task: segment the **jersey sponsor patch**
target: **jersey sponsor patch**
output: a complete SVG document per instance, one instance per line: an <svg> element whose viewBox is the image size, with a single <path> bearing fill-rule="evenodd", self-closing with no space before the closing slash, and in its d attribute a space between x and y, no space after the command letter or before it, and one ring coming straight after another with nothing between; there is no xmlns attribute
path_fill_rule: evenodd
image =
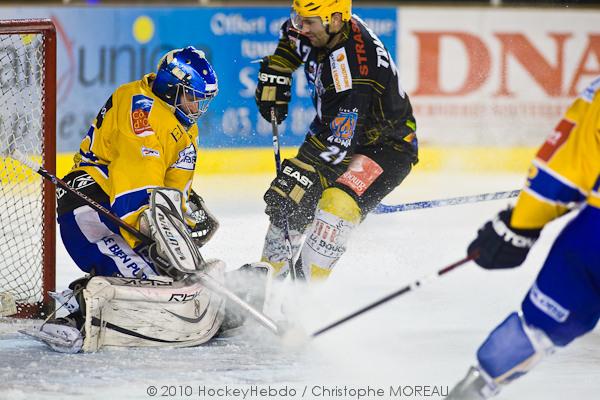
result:
<svg viewBox="0 0 600 400"><path fill-rule="evenodd" d="M541 291L537 285L538 284L534 284L529 293L529 298L534 305L543 312L551 318L560 323L562 323L566 321L570 314L570 311L562 306L557 302L553 299Z"/></svg>
<svg viewBox="0 0 600 400"><path fill-rule="evenodd" d="M132 99L131 122L133 131L138 136L143 137L155 134L149 123L149 116L153 103L153 99L143 95L134 95Z"/></svg>
<svg viewBox="0 0 600 400"><path fill-rule="evenodd" d="M541 160L548 162L559 148L565 143L574 127L575 127L575 123L569 121L563 118L556 127L554 132L545 142L538 152L536 156Z"/></svg>
<svg viewBox="0 0 600 400"><path fill-rule="evenodd" d="M142 157L160 157L160 153L159 150L157 150L143 146L142 145L141 150Z"/></svg>
<svg viewBox="0 0 600 400"><path fill-rule="evenodd" d="M320 219L316 219L314 231L307 237L306 244L318 254L326 258L337 259L345 252L345 247L336 240L340 233L340 228Z"/></svg>
<svg viewBox="0 0 600 400"><path fill-rule="evenodd" d="M329 58L331 67L332 77L335 87L337 93L352 89L352 79L349 66L346 52L344 48L340 48L332 53Z"/></svg>
<svg viewBox="0 0 600 400"><path fill-rule="evenodd" d="M195 167L196 161L196 150L192 143L188 146L179 152L179 158L175 163L171 165L171 168L175 168L180 169L189 170L193 171Z"/></svg>
<svg viewBox="0 0 600 400"><path fill-rule="evenodd" d="M340 110L335 118L330 122L330 128L332 135L327 138L327 141L340 144L346 147L349 147L355 131L358 118L358 113L355 111Z"/></svg>
<svg viewBox="0 0 600 400"><path fill-rule="evenodd" d="M352 159L346 171L335 181L347 186L355 192L358 196L362 196L364 193L378 177L382 174L383 170L380 165L370 158L364 155L356 154Z"/></svg>
<svg viewBox="0 0 600 400"><path fill-rule="evenodd" d="M369 72L367 53L366 52L364 39L363 39L361 30L356 20L352 19L351 22L352 35L355 43L355 50L357 61L359 68L359 74L364 77L368 76Z"/></svg>

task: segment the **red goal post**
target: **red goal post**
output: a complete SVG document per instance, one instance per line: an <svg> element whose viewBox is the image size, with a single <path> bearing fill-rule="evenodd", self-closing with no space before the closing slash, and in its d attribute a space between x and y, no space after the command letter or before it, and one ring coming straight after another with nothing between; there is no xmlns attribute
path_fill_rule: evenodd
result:
<svg viewBox="0 0 600 400"><path fill-rule="evenodd" d="M55 289L55 225L55 189L52 184L8 156L16 149L40 162L46 170L54 174L56 169L56 31L51 19L24 19L20 20L0 20L0 294L2 299L14 298L17 306L17 317L45 317L53 310L54 305L47 292Z"/></svg>

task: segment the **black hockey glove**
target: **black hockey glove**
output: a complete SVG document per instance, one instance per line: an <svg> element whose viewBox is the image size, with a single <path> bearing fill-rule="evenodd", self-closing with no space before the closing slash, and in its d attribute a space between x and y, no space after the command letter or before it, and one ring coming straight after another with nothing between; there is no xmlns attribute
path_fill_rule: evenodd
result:
<svg viewBox="0 0 600 400"><path fill-rule="evenodd" d="M526 258L529 251L540 235L541 229L515 229L510 226L510 221L512 214L512 207L500 212L492 221L488 221L484 226L479 229L477 238L470 244L467 250L468 254L476 257L474 261L483 268L488 269L500 269L513 268L522 264Z"/></svg>
<svg viewBox="0 0 600 400"><path fill-rule="evenodd" d="M204 246L212 237L219 227L219 223L217 219L208 209L202 197L198 195L195 191L192 190L188 199L188 207L190 208L190 212L186 215L186 222L190 228L192 238L198 247Z"/></svg>
<svg viewBox="0 0 600 400"><path fill-rule="evenodd" d="M278 125L285 120L288 114L288 104L291 99L291 91L292 77L291 72L268 65L268 59L266 58L261 62L261 66L258 76L258 81L255 96L255 100L260 113L267 121L271 122L271 108L274 106Z"/></svg>
<svg viewBox="0 0 600 400"><path fill-rule="evenodd" d="M280 171L265 194L264 199L266 203L266 214L270 216L271 222L282 229L284 219L287 215L290 228L296 230L302 230L312 221L316 204L323 190L319 174L314 167L295 158L284 160Z"/></svg>

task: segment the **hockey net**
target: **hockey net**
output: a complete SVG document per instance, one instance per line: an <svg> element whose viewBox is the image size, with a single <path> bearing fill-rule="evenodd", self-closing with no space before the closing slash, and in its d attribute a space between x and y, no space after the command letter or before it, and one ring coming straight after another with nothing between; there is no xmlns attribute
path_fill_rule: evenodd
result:
<svg viewBox="0 0 600 400"><path fill-rule="evenodd" d="M50 20L0 20L0 301L7 303L12 297L16 301L17 317L43 317L54 307L46 291L54 290L55 274L55 189L29 168L10 158L11 153L18 150L30 158L39 162L51 173L55 173L56 77L56 36L54 26Z"/></svg>

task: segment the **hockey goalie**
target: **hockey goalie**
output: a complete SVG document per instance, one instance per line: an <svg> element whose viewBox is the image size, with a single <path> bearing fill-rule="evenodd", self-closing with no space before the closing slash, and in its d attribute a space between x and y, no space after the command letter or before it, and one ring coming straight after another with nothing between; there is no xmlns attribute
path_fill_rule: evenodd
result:
<svg viewBox="0 0 600 400"><path fill-rule="evenodd" d="M261 262L245 265L237 270L226 272L225 262L218 260L203 261L196 243L186 227L179 202L182 196L178 189L156 188L151 190L149 207L141 214L140 229L155 241L143 251L137 250L141 257L161 273L143 277L126 277L90 276L74 281L68 290L51 295L71 313L65 317L49 319L39 327L22 332L45 343L56 351L69 353L94 352L106 346L135 347L187 347L199 345L224 332L229 332L243 324L245 316L228 303L223 294L209 289L197 278L200 274L221 284L257 309L262 310L271 274L269 265Z"/></svg>
<svg viewBox="0 0 600 400"><path fill-rule="evenodd" d="M88 274L88 278L74 282L68 291L53 296L71 312L67 317L49 319L40 328L26 332L57 350L66 352L95 351L105 346L192 346L206 342L223 329L240 323L222 296L227 290L241 297L248 295L254 298L254 308L260 308L268 272L263 264L252 264L227 274L224 263L218 260L204 261L199 250L213 235L218 226L216 218L208 211L202 198L192 190L199 136L198 120L206 111L218 92L218 76L202 51L191 46L169 51L160 60L155 72L146 74L141 79L119 86L106 101L83 138L72 169L63 179L65 187L57 191L57 206L60 235L67 251L79 268ZM111 211L113 219L91 207L93 203ZM146 241L124 228L124 223L145 237ZM244 290L235 282L242 282L248 290Z"/></svg>

